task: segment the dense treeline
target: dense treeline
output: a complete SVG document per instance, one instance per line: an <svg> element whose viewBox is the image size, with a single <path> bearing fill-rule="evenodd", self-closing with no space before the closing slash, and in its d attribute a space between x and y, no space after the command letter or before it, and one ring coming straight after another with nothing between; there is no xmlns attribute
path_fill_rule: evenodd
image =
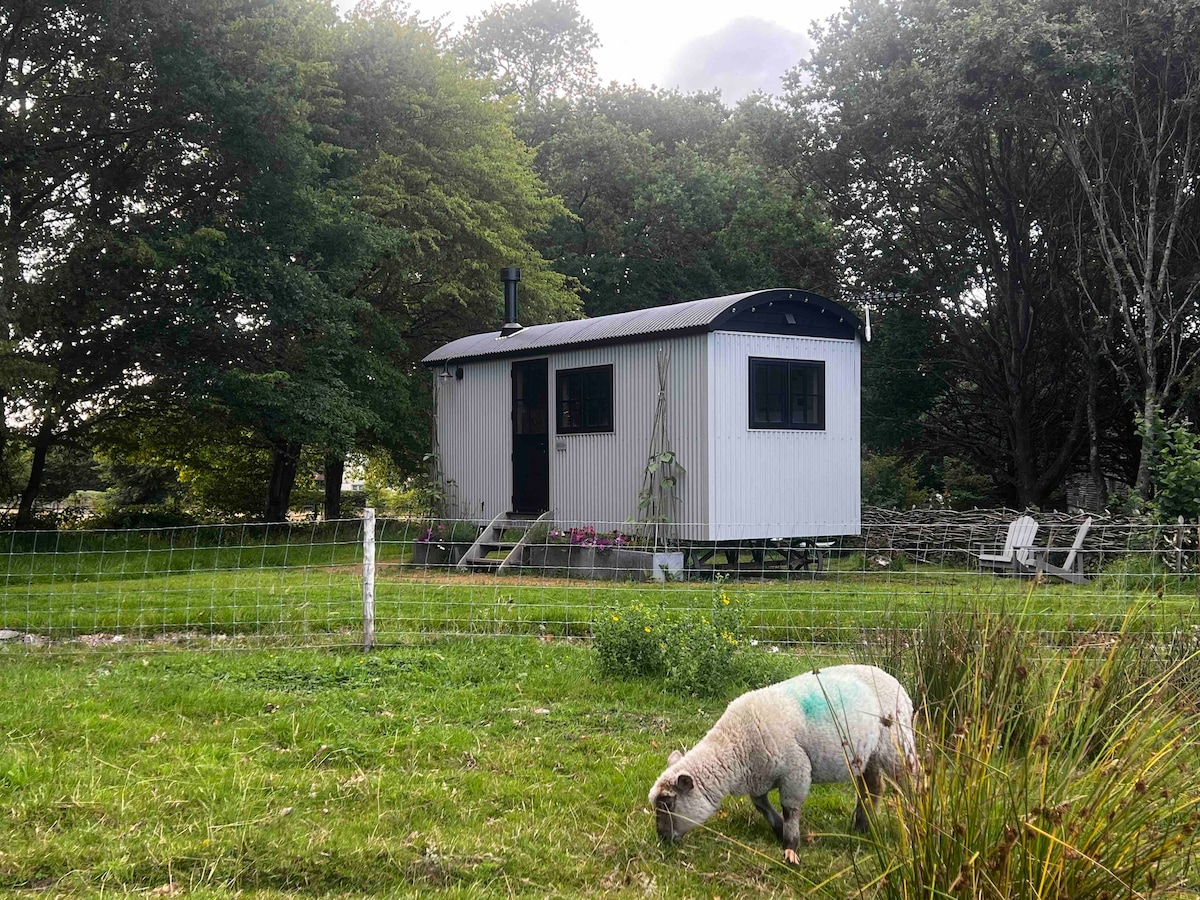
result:
<svg viewBox="0 0 1200 900"><path fill-rule="evenodd" d="M64 4L17 3L0 12L3 235L3 317L10 331L3 382L16 433L5 436L7 489L21 495L19 520L26 523L55 457L99 455L130 506L171 498L214 514L253 511L275 520L286 514L298 473L325 464L335 475L350 450L387 453L404 470L418 466L426 439L427 389L415 362L434 345L496 319L494 274L503 263L523 265L527 316L543 319L577 314L573 286L540 255L530 240L565 210L531 168L531 152L512 132L510 112L447 51L443 36L392 4L365 4L343 21L317 0L99 0Z"/></svg>
<svg viewBox="0 0 1200 900"><path fill-rule="evenodd" d="M280 520L324 474L326 512L336 515L345 460L362 459L391 483L424 472L429 430L429 380L417 361L440 342L501 323L500 267L523 267L521 320L527 324L779 285L802 286L873 309L876 339L864 356L864 433L872 500L906 504L935 491L951 502L1059 503L1068 476L1132 484L1149 500L1167 462L1200 470L1200 454L1183 422L1194 406L1199 253L1195 188L1199 3L856 1L824 27L815 57L796 66L783 98L752 97L731 108L718 96L599 84L591 55L599 40L571 0L501 4L453 36L398 2L366 2L340 17L328 0L80 0L53 4L16 0L0 10L0 382L7 417L0 425L0 487L19 502L19 524L35 522L38 503L84 488L102 489L109 514L155 509L196 516L247 514Z"/></svg>

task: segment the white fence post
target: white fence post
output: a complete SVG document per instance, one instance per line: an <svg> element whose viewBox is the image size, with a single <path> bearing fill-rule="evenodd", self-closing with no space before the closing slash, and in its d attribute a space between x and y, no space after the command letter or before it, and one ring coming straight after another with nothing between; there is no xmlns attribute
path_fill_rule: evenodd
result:
<svg viewBox="0 0 1200 900"><path fill-rule="evenodd" d="M375 637L375 511L372 507L363 510L363 554L362 577L363 615L363 640L364 650L369 650L374 646Z"/></svg>

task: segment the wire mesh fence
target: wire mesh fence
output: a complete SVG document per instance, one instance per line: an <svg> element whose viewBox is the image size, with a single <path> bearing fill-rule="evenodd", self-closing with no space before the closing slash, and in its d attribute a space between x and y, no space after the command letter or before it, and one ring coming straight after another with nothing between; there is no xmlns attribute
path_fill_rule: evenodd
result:
<svg viewBox="0 0 1200 900"><path fill-rule="evenodd" d="M249 637L312 646L360 629L362 522L356 520L307 525L231 524L136 530L75 530L11 532L0 537L0 631L7 643L35 647L67 644L220 642Z"/></svg>
<svg viewBox="0 0 1200 900"><path fill-rule="evenodd" d="M833 648L867 641L881 631L916 627L932 608L1020 611L1052 643L1070 644L1083 634L1115 629L1132 615L1140 629L1191 629L1200 599L1197 523L1163 526L1109 518L1037 514L1035 533L1012 534L1018 512L1002 511L865 513L861 534L841 537L743 540L656 547L627 522L566 526L548 520L505 520L488 527L472 521L418 518L361 520L283 525L236 524L122 531L78 530L9 533L0 540L0 647L60 649L102 645L131 646L379 646L444 635L538 635L544 639L587 638L600 617L636 605L701 614L720 597L735 597L745 610L750 635L767 646L816 645Z"/></svg>

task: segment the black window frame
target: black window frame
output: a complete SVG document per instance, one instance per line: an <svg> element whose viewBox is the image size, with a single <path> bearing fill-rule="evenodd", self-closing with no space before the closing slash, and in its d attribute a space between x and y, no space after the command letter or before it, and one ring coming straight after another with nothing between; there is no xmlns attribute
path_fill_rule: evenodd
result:
<svg viewBox="0 0 1200 900"><path fill-rule="evenodd" d="M826 395L825 362L821 360L808 360L749 357L748 427L753 430L787 430L826 431ZM784 384L781 422L762 421L756 417L757 406L756 401L760 379L765 378L770 367L783 368ZM793 373L799 370L815 372L817 381L817 422L793 422L794 405L793 390Z"/></svg>
<svg viewBox="0 0 1200 900"><path fill-rule="evenodd" d="M613 384L613 364L600 365L556 370L555 405L555 413L556 435L610 433L614 433ZM607 402L607 424L570 426L564 424L565 404L570 401L564 398L564 389L570 382L578 382L586 391L587 385L597 383L588 377L600 374L607 376L603 380L608 394L599 398L599 402ZM586 404L589 398L583 397L580 402Z"/></svg>

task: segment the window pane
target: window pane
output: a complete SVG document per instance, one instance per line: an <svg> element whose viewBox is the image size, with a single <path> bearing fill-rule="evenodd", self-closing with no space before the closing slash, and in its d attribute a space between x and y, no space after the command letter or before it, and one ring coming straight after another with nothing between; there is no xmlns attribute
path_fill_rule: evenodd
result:
<svg viewBox="0 0 1200 900"><path fill-rule="evenodd" d="M591 427L597 430L610 430L612 426L612 371L610 369L593 373L593 388L595 399Z"/></svg>
<svg viewBox="0 0 1200 900"><path fill-rule="evenodd" d="M791 420L793 425L809 425L816 424L815 409L815 392L813 388L815 369L805 366L793 366L791 370Z"/></svg>
<svg viewBox="0 0 1200 900"><path fill-rule="evenodd" d="M560 401L558 431L568 430L579 427L578 404L566 398Z"/></svg>
<svg viewBox="0 0 1200 900"><path fill-rule="evenodd" d="M824 428L824 405L823 401L824 381L823 377L824 371L823 364L817 363L797 362L791 365L790 380L791 426L798 427Z"/></svg>
<svg viewBox="0 0 1200 900"><path fill-rule="evenodd" d="M514 370L515 386L514 428L517 435L545 434L547 430L546 426L547 408L547 390L545 370L535 366L521 365Z"/></svg>
<svg viewBox="0 0 1200 900"><path fill-rule="evenodd" d="M825 406L824 395L824 363L817 361L760 359L750 358L750 428L824 429Z"/></svg>
<svg viewBox="0 0 1200 900"><path fill-rule="evenodd" d="M754 361L752 371L754 382L754 424L762 426L779 425L784 424L784 413L786 409L787 395L786 375L787 371L786 363Z"/></svg>
<svg viewBox="0 0 1200 900"><path fill-rule="evenodd" d="M562 370L557 373L558 413L558 429L559 433L606 431L612 431L612 367L603 367L594 369Z"/></svg>

